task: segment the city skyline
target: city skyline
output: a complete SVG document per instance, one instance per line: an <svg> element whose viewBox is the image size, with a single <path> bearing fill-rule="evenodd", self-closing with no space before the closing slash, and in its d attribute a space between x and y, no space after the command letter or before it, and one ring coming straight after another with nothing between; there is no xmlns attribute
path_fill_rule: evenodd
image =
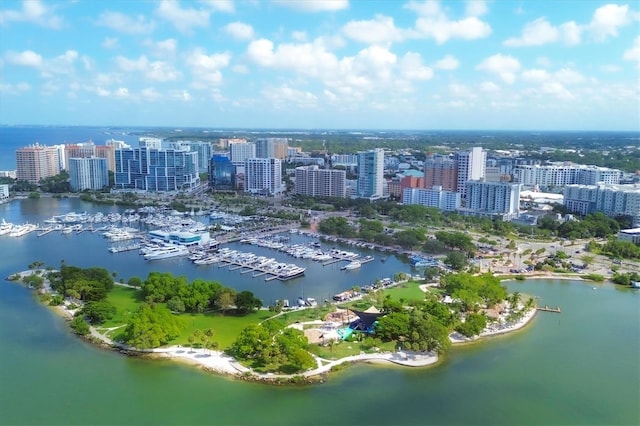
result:
<svg viewBox="0 0 640 426"><path fill-rule="evenodd" d="M136 2L61 2L4 0L0 14L0 124L169 126L196 127L379 129L640 130L640 7L636 2L576 1L378 1L334 0L233 2L222 0Z"/></svg>

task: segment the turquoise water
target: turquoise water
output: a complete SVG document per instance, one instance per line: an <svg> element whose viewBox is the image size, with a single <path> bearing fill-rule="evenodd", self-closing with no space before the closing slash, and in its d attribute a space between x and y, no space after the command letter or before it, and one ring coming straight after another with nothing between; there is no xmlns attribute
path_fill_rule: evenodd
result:
<svg viewBox="0 0 640 426"><path fill-rule="evenodd" d="M330 377L325 384L301 387L278 387L239 381L202 372L196 368L169 361L139 360L93 347L70 334L64 321L34 299L32 293L18 284L0 281L0 424L169 424L266 425L331 424L374 425L479 424L559 424L640 425L638 401L640 386L640 292L607 284L595 285L569 281L544 280L509 283L510 289L539 296L541 305L562 306L562 314L539 313L525 330L451 350L440 364L430 368L416 369L358 364ZM106 254L102 241L89 239L78 246L81 236L47 245L45 237L18 241L0 238L0 273L3 277L24 267L35 254L53 253L50 258L69 257L87 264L98 264ZM127 263L120 273L137 266Z"/></svg>

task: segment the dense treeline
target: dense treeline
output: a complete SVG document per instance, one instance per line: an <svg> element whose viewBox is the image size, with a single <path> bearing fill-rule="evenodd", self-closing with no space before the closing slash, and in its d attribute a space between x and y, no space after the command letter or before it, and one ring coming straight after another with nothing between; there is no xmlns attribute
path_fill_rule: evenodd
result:
<svg viewBox="0 0 640 426"><path fill-rule="evenodd" d="M59 271L52 271L48 273L48 278L51 284L51 288L61 295L85 302L103 301L107 296L108 291L112 289L114 284L112 275L106 269L97 267L85 268L85 269L73 266L62 264Z"/></svg>
<svg viewBox="0 0 640 426"><path fill-rule="evenodd" d="M551 216L542 216L537 223L540 228L549 230L554 234L560 237L570 239L599 238L605 238L609 236L614 235L621 229L621 225L626 226L629 222L629 217L625 216L621 216L614 218L609 217L601 212L596 212L585 216L583 220L572 220L561 222L557 221Z"/></svg>

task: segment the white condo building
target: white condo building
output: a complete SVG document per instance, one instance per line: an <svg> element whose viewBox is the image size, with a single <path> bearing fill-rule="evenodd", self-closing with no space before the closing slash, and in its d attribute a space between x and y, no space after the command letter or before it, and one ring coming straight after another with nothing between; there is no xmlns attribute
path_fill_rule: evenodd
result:
<svg viewBox="0 0 640 426"><path fill-rule="evenodd" d="M0 201L4 201L8 199L9 197L9 185L7 184L0 184Z"/></svg>
<svg viewBox="0 0 640 426"><path fill-rule="evenodd" d="M469 150L456 153L455 155L455 159L457 163L457 190L461 195L465 200L467 188L465 184L470 180L479 180L485 178L486 162L487 152L481 147L474 147Z"/></svg>
<svg viewBox="0 0 640 426"><path fill-rule="evenodd" d="M250 158L245 160L245 192L256 194L269 195L275 195L283 192L285 187L282 181L282 163L280 159L272 158Z"/></svg>
<svg viewBox="0 0 640 426"><path fill-rule="evenodd" d="M566 208L570 211L584 215L595 212L600 211L609 216L626 215L633 217L634 226L640 226L640 185L567 185L564 189L564 203Z"/></svg>
<svg viewBox="0 0 640 426"><path fill-rule="evenodd" d="M158 150L162 148L162 139L153 137L140 137L139 140L139 147L144 148L158 149Z"/></svg>
<svg viewBox="0 0 640 426"><path fill-rule="evenodd" d="M481 180L466 181L466 190L467 194L466 203L466 207L459 209L460 213L465 215L483 217L501 218L503 220L510 220L519 217L519 207L521 184L517 183L497 182L489 182Z"/></svg>
<svg viewBox="0 0 640 426"><path fill-rule="evenodd" d="M595 185L599 183L603 183L609 185L618 184L622 175L622 171L615 169L590 165L568 164L554 164L550 165L519 165L513 170L514 180L526 186L533 186L537 185L542 187L559 186L563 186L576 184L581 185Z"/></svg>
<svg viewBox="0 0 640 426"><path fill-rule="evenodd" d="M109 185L108 170L108 162L106 158L91 157L89 158L68 158L70 183L71 189L76 192L82 191L86 189L95 190L100 190Z"/></svg>
<svg viewBox="0 0 640 426"><path fill-rule="evenodd" d="M358 168L357 191L356 196L360 198L378 199L384 197L384 150L379 148L368 151L358 153Z"/></svg>
<svg viewBox="0 0 640 426"><path fill-rule="evenodd" d="M422 205L428 207L434 207L444 211L454 211L460 207L461 203L461 198L460 193L452 191L443 190L443 186L434 186L430 189L422 188L404 188L402 195L402 203L406 205L415 204Z"/></svg>
<svg viewBox="0 0 640 426"><path fill-rule="evenodd" d="M346 172L343 170L321 169L317 166L301 166L295 169L295 193L309 196L332 197L340 197L342 198L346 196L346 188L345 184L346 178Z"/></svg>
<svg viewBox="0 0 640 426"><path fill-rule="evenodd" d="M229 144L230 159L233 164L237 166L244 165L246 160L252 158L256 158L256 146L254 143L246 142L235 142Z"/></svg>

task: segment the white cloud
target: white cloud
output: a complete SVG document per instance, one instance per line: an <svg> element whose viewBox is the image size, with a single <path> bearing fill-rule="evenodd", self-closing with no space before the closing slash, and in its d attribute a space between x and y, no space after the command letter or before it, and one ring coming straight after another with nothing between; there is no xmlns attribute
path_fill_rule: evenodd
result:
<svg viewBox="0 0 640 426"><path fill-rule="evenodd" d="M307 40L307 33L304 31L293 31L291 36L293 40L297 41L302 42Z"/></svg>
<svg viewBox="0 0 640 426"><path fill-rule="evenodd" d="M401 41L405 38L402 30L395 27L393 18L382 15L376 15L374 20L352 21L347 23L342 30L347 37L357 41L369 44L389 43Z"/></svg>
<svg viewBox="0 0 640 426"><path fill-rule="evenodd" d="M454 70L458 68L459 66L459 61L453 56L449 54L448 54L443 57L443 58L439 60L434 64L434 68L444 70Z"/></svg>
<svg viewBox="0 0 640 426"><path fill-rule="evenodd" d="M303 12L314 12L337 11L349 8L349 0L272 0L274 4Z"/></svg>
<svg viewBox="0 0 640 426"><path fill-rule="evenodd" d="M113 93L113 94L115 97L124 99L125 98L129 98L130 96L130 94L128 88L124 87L120 87L114 92Z"/></svg>
<svg viewBox="0 0 640 426"><path fill-rule="evenodd" d="M269 100L272 105L277 108L285 107L293 104L294 105L300 108L312 108L316 106L318 98L313 93L292 88L287 85L275 88L267 88L262 90L263 97Z"/></svg>
<svg viewBox="0 0 640 426"><path fill-rule="evenodd" d="M419 38L427 38L434 39L437 44L442 44L451 39L457 39L472 40L488 37L492 31L489 24L481 20L476 16L468 16L459 20L453 20L449 19L440 6L438 2L432 1L421 3L411 0L405 7L418 13L419 17L416 21L415 28L413 36ZM476 13L480 10L478 5L471 7L471 11Z"/></svg>
<svg viewBox="0 0 640 426"><path fill-rule="evenodd" d="M221 70L229 65L232 56L228 52L208 55L201 49L196 49L189 54L186 60L187 65L189 66L194 77L193 87L200 89L208 88L212 85L217 85L221 83L223 78Z"/></svg>
<svg viewBox="0 0 640 426"><path fill-rule="evenodd" d="M173 90L169 92L169 96L174 99L177 100L185 102L189 102L193 99L190 93L186 90Z"/></svg>
<svg viewBox="0 0 640 426"><path fill-rule="evenodd" d="M226 25L223 29L225 32L235 39L240 40L249 40L253 39L254 35L254 30L251 25L240 22L234 22Z"/></svg>
<svg viewBox="0 0 640 426"><path fill-rule="evenodd" d="M129 72L140 72L148 79L152 81L162 82L173 81L180 78L181 74L173 65L163 61L149 61L146 56L143 55L133 61L123 56L117 56L116 61L118 66L122 71Z"/></svg>
<svg viewBox="0 0 640 426"><path fill-rule="evenodd" d="M209 25L209 21L211 10L205 9L181 8L179 0L162 0L155 11L156 16L157 16L173 25L178 31L188 34L196 27L206 27Z"/></svg>
<svg viewBox="0 0 640 426"><path fill-rule="evenodd" d="M404 77L410 80L428 80L432 78L434 74L432 69L429 67L424 65L420 54L412 52L407 52L400 61L400 71L403 76Z"/></svg>
<svg viewBox="0 0 640 426"><path fill-rule="evenodd" d="M152 54L158 57L166 58L167 57L173 57L177 50L177 40L173 38L169 38L164 40L158 41L154 41L150 39L144 41L143 45L150 48Z"/></svg>
<svg viewBox="0 0 640 426"><path fill-rule="evenodd" d="M595 11L591 21L588 26L594 38L598 41L603 41L610 37L616 37L620 28L631 23L633 19L629 10L629 5L606 4Z"/></svg>
<svg viewBox="0 0 640 426"><path fill-rule="evenodd" d="M541 45L557 41L559 36L559 31L546 20L546 18L539 18L534 21L526 24L522 32L522 36L519 38L511 38L506 40L503 44L507 46L512 46L516 47L521 46L534 46Z"/></svg>
<svg viewBox="0 0 640 426"><path fill-rule="evenodd" d="M452 96L460 98L469 99L469 100L477 98L477 95L467 86L463 84L455 83L451 83L448 87L449 92Z"/></svg>
<svg viewBox="0 0 640 426"><path fill-rule="evenodd" d="M550 74L548 71L541 69L530 69L522 72L521 77L523 81L527 82L536 83L540 83L546 81L550 78Z"/></svg>
<svg viewBox="0 0 640 426"><path fill-rule="evenodd" d="M231 68L233 72L240 74L248 74L249 72L249 70L247 66L243 64L239 64L235 65Z"/></svg>
<svg viewBox="0 0 640 426"><path fill-rule="evenodd" d="M152 32L155 26L155 22L149 21L144 15L138 15L134 18L119 12L106 11L100 15L97 21L97 25L106 27L121 33L130 34L146 34Z"/></svg>
<svg viewBox="0 0 640 426"><path fill-rule="evenodd" d="M46 60L44 64L41 68L42 76L49 77L53 74L64 74L69 75L73 73L74 69L75 62L79 56L78 52L74 50L67 50L64 54L60 55L49 60Z"/></svg>
<svg viewBox="0 0 640 426"><path fill-rule="evenodd" d="M25 92L30 90L31 86L25 82L21 82L16 84L4 83L0 83L0 93L3 94L17 95Z"/></svg>
<svg viewBox="0 0 640 426"><path fill-rule="evenodd" d="M576 97L559 82L547 82L542 85L541 89L542 93L547 95L551 95L563 100L571 100Z"/></svg>
<svg viewBox="0 0 640 426"><path fill-rule="evenodd" d="M488 8L484 0L467 0L466 11L467 16L480 16L484 15L488 12Z"/></svg>
<svg viewBox="0 0 640 426"><path fill-rule="evenodd" d="M231 13L235 12L235 6L233 0L200 0L200 2L206 5L211 9L215 11L225 12L227 13Z"/></svg>
<svg viewBox="0 0 640 426"><path fill-rule="evenodd" d="M114 49L118 47L118 38L112 37L114 38L109 37L105 37L105 38L101 44L103 48L108 49Z"/></svg>
<svg viewBox="0 0 640 426"><path fill-rule="evenodd" d="M499 87L496 83L489 81L485 81L480 83L480 90L487 93L495 93L500 91L500 85Z"/></svg>
<svg viewBox="0 0 640 426"><path fill-rule="evenodd" d="M150 87L143 89L140 93L140 97L146 100L150 101L154 101L161 98L161 94L151 87Z"/></svg>
<svg viewBox="0 0 640 426"><path fill-rule="evenodd" d="M636 37L632 46L624 52L623 59L627 61L635 61L640 69L640 36Z"/></svg>
<svg viewBox="0 0 640 426"><path fill-rule="evenodd" d="M560 25L559 29L560 29L561 38L563 43L570 46L580 44L581 40L582 29L576 22L572 21L568 21Z"/></svg>
<svg viewBox="0 0 640 426"><path fill-rule="evenodd" d="M8 64L25 66L37 68L41 67L43 63L43 59L41 55L31 50L27 50L20 52L16 52L11 50L6 52L4 56L6 61Z"/></svg>
<svg viewBox="0 0 640 426"><path fill-rule="evenodd" d="M54 9L47 6L39 0L31 0L27 1L22 1L22 10L4 10L0 11L0 25L10 24L12 22L24 22L31 23L48 28L55 29L61 29L63 25L63 20L61 17L54 14Z"/></svg>
<svg viewBox="0 0 640 426"><path fill-rule="evenodd" d="M477 64L476 69L498 75L503 81L510 84L515 81L517 72L520 70L521 66L519 61L515 58L511 56L506 56L501 54L497 54L487 58L478 65Z"/></svg>

